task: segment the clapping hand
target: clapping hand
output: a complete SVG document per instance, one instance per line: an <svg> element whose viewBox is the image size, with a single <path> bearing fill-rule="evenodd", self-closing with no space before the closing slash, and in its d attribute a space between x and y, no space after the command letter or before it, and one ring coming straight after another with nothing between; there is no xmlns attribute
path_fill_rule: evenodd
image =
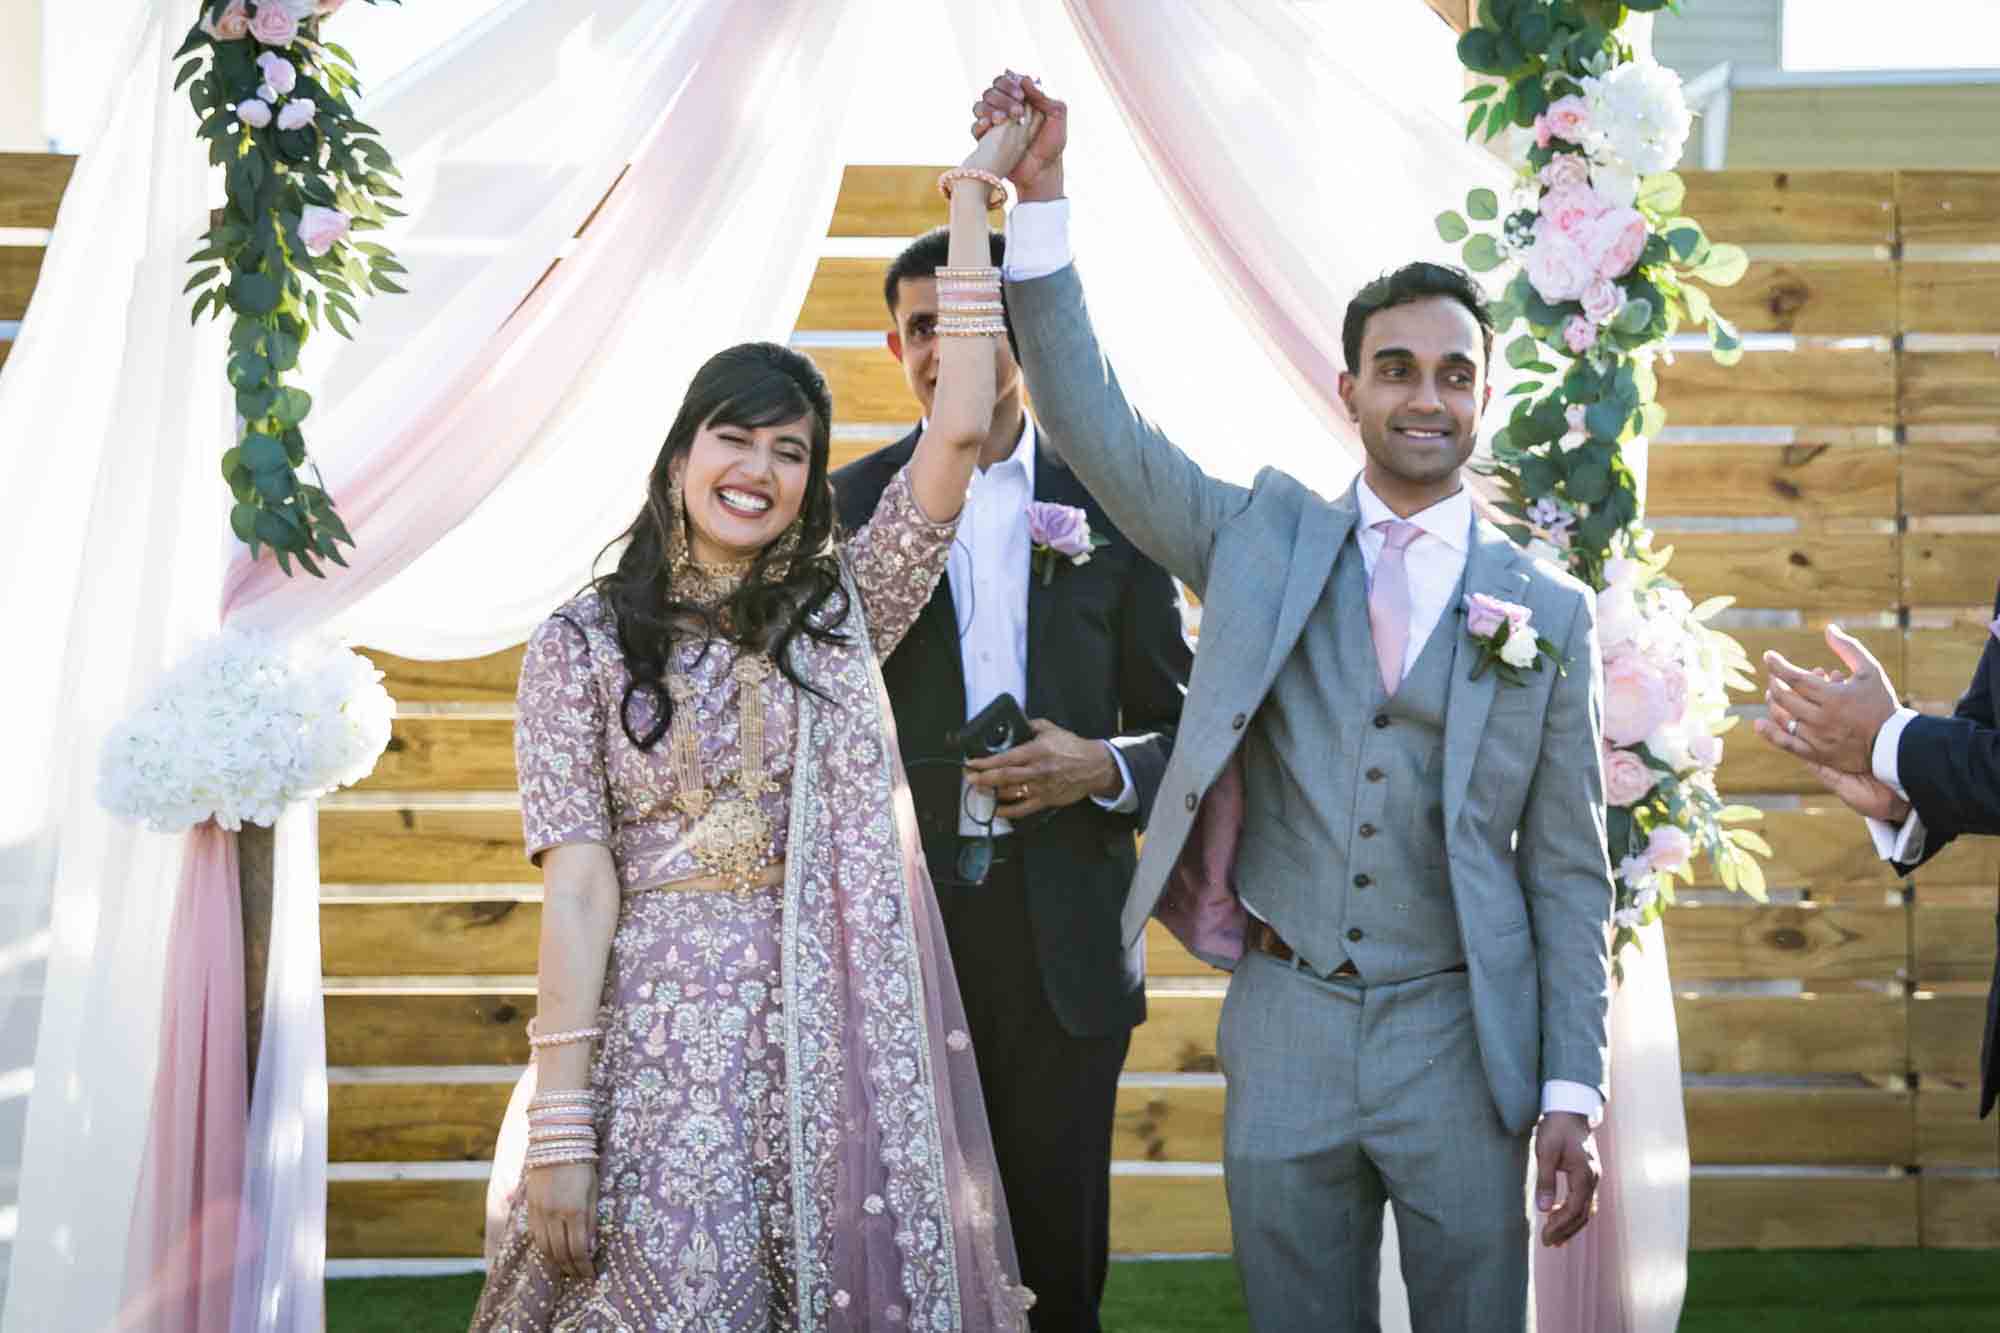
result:
<svg viewBox="0 0 2000 1333"><path fill-rule="evenodd" d="M1026 123L1032 130L1025 150L1004 174L1015 184L1022 202L1046 201L1062 197L1064 190L1062 159L1067 139L1067 105L1049 96L1032 77L1007 71L996 77L973 108L972 136L983 141L995 128Z"/></svg>
<svg viewBox="0 0 2000 1333"><path fill-rule="evenodd" d="M1790 753L1845 773L1864 774L1871 772L1873 743L1880 728L1895 712L1899 702L1885 671L1864 645L1833 624L1825 632L1829 647L1849 670L1844 678L1798 667L1776 652L1765 652L1763 660L1771 681L1765 695L1785 739L1766 734L1771 729L1759 728L1759 734Z"/></svg>

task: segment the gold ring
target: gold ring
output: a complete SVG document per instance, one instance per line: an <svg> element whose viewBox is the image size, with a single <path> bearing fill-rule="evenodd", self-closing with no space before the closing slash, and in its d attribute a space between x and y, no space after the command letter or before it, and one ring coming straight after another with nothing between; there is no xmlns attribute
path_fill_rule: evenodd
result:
<svg viewBox="0 0 2000 1333"><path fill-rule="evenodd" d="M1795 717L1788 720L1786 727L1786 732L1788 736L1795 736L1798 728L1798 719Z"/></svg>

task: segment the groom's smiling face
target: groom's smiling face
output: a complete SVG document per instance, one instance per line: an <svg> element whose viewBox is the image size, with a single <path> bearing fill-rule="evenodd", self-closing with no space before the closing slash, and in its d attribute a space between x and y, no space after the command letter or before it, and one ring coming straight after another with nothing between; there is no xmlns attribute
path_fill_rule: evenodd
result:
<svg viewBox="0 0 2000 1333"><path fill-rule="evenodd" d="M1475 448L1478 420L1491 393L1484 374L1484 331L1468 309L1450 296L1431 296L1381 309L1370 315L1363 329L1358 370L1341 375L1340 394L1356 421L1368 460L1366 475L1371 487L1387 503L1411 513L1458 489L1461 468Z"/></svg>

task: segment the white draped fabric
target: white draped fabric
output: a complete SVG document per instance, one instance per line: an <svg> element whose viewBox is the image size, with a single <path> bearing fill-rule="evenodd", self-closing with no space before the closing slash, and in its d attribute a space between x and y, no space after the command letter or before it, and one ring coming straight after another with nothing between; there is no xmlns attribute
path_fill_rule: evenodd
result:
<svg viewBox="0 0 2000 1333"><path fill-rule="evenodd" d="M909 116L882 26L925 21L966 75L963 101L924 111L961 130L975 92L1000 65L1031 69L1077 108L1069 181L1102 335L1133 393L1216 473L1240 479L1273 462L1331 493L1354 472L1354 448L1327 407L1341 305L1356 284L1398 261L1439 249L1427 219L1494 174L1490 163L1401 112L1412 43L1449 40L1428 13L1304 23L1290 5L1204 1L1140 7L1030 0L901 5L888 0L607 0L587 7L507 0L365 103L407 175L411 217L386 238L411 268L410 295L374 303L352 347L324 337L311 349L314 445L336 499L367 494L362 568L308 592L235 573L236 620L287 632L324 625L408 657L461 657L512 644L584 579L592 555L636 510L643 476L694 365L730 341L785 337L802 302L838 184L840 130L852 95L871 113ZM214 461L230 428L218 325L189 329L180 288L210 187L184 100L166 85L188 6L155 0L133 10L104 127L88 145L51 245L36 303L0 385L0 480L14 517L0 532L0 587L28 650L10 654L3 732L17 741L0 787L0 1168L20 1162L20 1203L4 1328L109 1327L115 1318L158 1033L157 996L182 842L113 823L92 798L97 739L157 673L216 625L228 530ZM238 1329L317 1331L324 1238L325 1067L319 996L316 835L309 810L280 824L276 908L233 1324ZM571 237L632 164L583 238Z"/></svg>

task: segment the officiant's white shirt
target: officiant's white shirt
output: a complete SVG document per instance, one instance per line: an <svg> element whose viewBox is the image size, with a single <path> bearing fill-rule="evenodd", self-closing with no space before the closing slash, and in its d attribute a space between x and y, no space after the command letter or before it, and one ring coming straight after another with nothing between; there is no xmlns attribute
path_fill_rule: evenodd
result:
<svg viewBox="0 0 2000 1333"><path fill-rule="evenodd" d="M1424 530L1405 555L1411 591L1411 624L1404 665L1406 673L1439 622L1462 578L1468 553L1472 514L1469 496L1463 489L1408 519ZM1008 281L1028 281L1056 272L1072 263L1068 199L1018 204L1007 218L1004 275ZM1357 540L1370 578L1386 538L1372 529L1375 522L1397 517L1362 480L1357 482ZM1594 1087L1567 1080L1551 1079L1543 1082L1542 1113L1560 1111L1586 1115L1594 1121L1602 1114L1603 1098Z"/></svg>

